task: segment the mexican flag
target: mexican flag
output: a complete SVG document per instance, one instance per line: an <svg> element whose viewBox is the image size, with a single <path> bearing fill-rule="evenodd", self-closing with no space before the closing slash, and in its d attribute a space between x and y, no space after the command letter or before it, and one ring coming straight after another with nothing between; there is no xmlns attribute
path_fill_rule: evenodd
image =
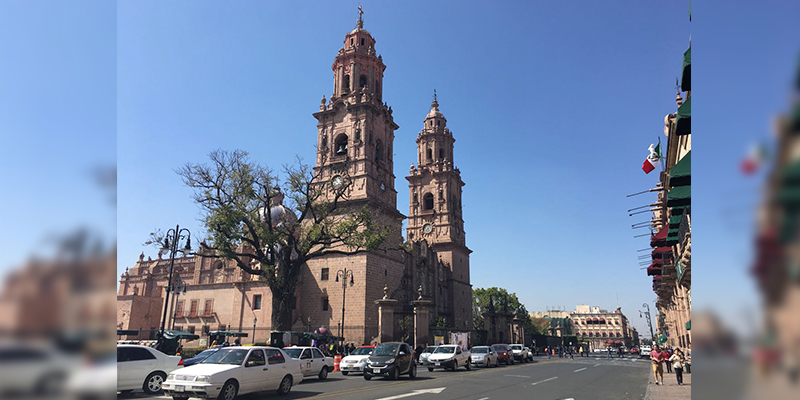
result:
<svg viewBox="0 0 800 400"><path fill-rule="evenodd" d="M652 143L649 147L649 153L642 166L642 170L647 174L654 170L658 166L660 165L662 156L659 144L654 146Z"/></svg>

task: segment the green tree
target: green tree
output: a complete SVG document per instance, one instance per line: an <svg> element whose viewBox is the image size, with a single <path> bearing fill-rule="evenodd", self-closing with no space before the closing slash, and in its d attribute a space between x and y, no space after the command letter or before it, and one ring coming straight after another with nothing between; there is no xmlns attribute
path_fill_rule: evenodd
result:
<svg viewBox="0 0 800 400"><path fill-rule="evenodd" d="M532 333L547 335L549 334L550 321L545 318L531 318Z"/></svg>
<svg viewBox="0 0 800 400"><path fill-rule="evenodd" d="M492 309L496 312L504 312L504 307L507 312L518 314L516 315L523 320L523 325L526 332L531 333L540 333L533 324L529 314L525 307L519 300L516 293L509 293L505 288L490 287L492 288L479 288L473 289L473 325L475 330L480 330L484 329L484 323L482 314L488 310Z"/></svg>
<svg viewBox="0 0 800 400"><path fill-rule="evenodd" d="M233 260L239 268L264 280L272 291L272 329L285 331L291 329L291 305L302 266L309 260L333 254L347 255L378 250L390 233L390 228L374 221L365 207L358 210L341 206L348 197L352 183L348 175L342 172L343 179L329 182L321 180L310 167L298 160L295 166L285 166L283 180L269 168L249 159L248 153L240 150L230 151L217 150L209 154L210 164L188 164L176 171L185 185L193 190L193 200L199 206L202 220L208 235L196 256ZM156 233L151 241L159 242L162 238Z"/></svg>

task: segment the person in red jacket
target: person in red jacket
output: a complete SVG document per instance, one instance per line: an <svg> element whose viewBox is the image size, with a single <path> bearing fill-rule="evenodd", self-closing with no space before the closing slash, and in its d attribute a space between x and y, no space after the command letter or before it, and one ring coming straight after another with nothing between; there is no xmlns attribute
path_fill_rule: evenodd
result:
<svg viewBox="0 0 800 400"><path fill-rule="evenodd" d="M652 361L654 378L656 385L663 385L663 363L666 358L666 355L657 344L650 354L650 360Z"/></svg>

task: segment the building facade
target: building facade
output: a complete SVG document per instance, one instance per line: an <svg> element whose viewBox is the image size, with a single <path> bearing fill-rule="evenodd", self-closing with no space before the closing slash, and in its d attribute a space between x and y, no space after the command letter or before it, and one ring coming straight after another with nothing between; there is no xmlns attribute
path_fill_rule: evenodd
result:
<svg viewBox="0 0 800 400"><path fill-rule="evenodd" d="M322 325L332 332L341 332L347 341L370 343L378 337L378 310L374 301L383 298L385 286L390 298L398 300L393 331L398 339L410 336L407 325L415 310L412 302L422 297L433 302L430 319L444 319L446 328L452 331L469 331L472 319L469 250L466 246L461 209L461 179L459 170L453 166L453 137L435 99L417 140L418 150L435 152L442 157L419 157L408 178L410 194L417 202L412 201L406 243L403 247L402 224L405 217L397 208L393 153L395 131L399 128L392 118L392 108L382 101L383 80L386 67L375 49L375 41L359 17L356 28L346 34L343 46L334 58L333 71L334 89L330 99L322 98L318 111L313 114L317 121L317 151L314 169L317 183L341 184L343 179L349 179L348 197L341 205L342 212L367 209L375 220L390 228L391 233L383 247L390 250L346 255L335 254L311 260L303 267L292 305L292 330L296 332L312 331ZM167 297L168 261L161 253L155 260L141 254L136 264L121 276L117 304L118 329L143 330L142 336L153 336L160 326L166 301L166 326L202 335L217 329L252 332L251 342L267 342L271 329L271 293L265 282L237 268L234 263L202 256L180 257L175 260L173 282L179 282L179 288ZM353 281L337 279L337 272L346 269L353 272ZM434 207L424 208L430 196L438 196ZM347 284L345 300L342 284Z"/></svg>
<svg viewBox="0 0 800 400"><path fill-rule="evenodd" d="M634 345L638 344L638 333L631 325L619 307L612 313L597 306L577 305L575 311L556 310L544 311L535 311L529 313L532 318L545 318L550 322L549 335L559 337L576 336L580 342L589 343L589 350L611 347L625 346L629 348Z"/></svg>

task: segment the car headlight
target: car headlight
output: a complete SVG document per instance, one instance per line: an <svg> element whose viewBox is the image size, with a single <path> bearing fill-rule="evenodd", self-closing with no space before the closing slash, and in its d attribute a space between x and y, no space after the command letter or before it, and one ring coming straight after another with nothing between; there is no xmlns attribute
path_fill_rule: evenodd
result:
<svg viewBox="0 0 800 400"><path fill-rule="evenodd" d="M196 382L210 382L210 376L206 376L200 375L202 376L197 376L195 379Z"/></svg>
<svg viewBox="0 0 800 400"><path fill-rule="evenodd" d="M173 374L171 374L167 376L167 380L173 380L175 379L175 375Z"/></svg>
<svg viewBox="0 0 800 400"><path fill-rule="evenodd" d="M386 363L387 364L391 364L395 362L395 358L393 358L389 359Z"/></svg>

